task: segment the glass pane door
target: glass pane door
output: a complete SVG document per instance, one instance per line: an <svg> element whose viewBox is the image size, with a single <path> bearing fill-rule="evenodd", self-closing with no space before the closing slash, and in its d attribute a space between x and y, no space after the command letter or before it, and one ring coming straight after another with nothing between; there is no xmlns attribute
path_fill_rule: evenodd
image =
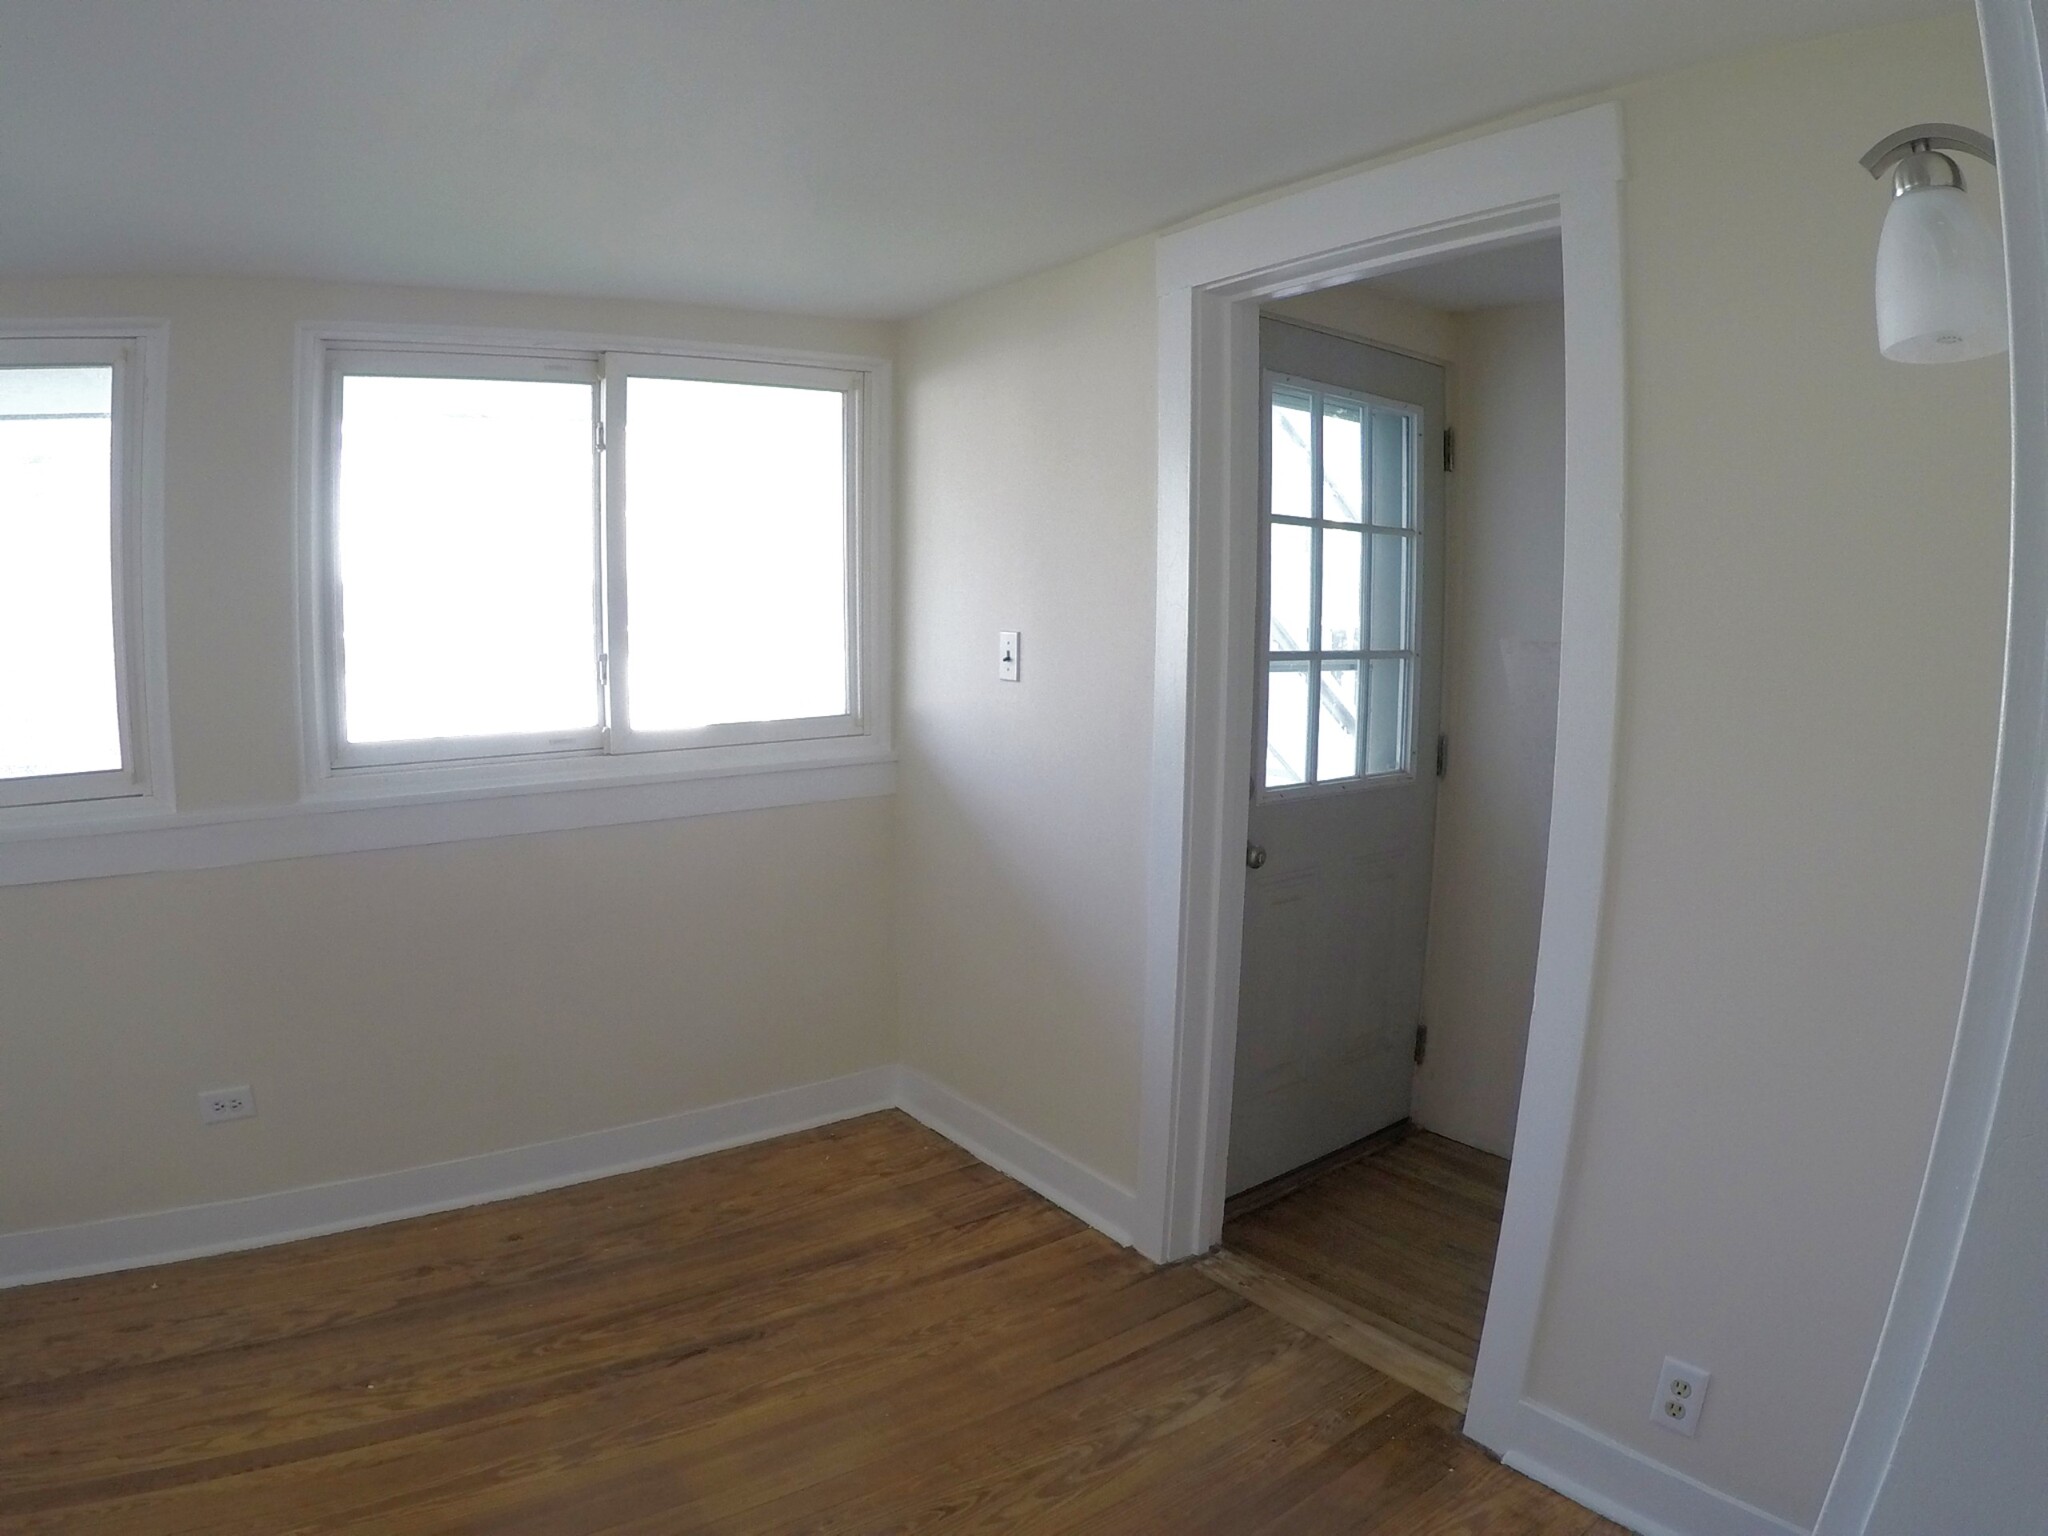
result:
<svg viewBox="0 0 2048 1536"><path fill-rule="evenodd" d="M1272 376L1267 381L1263 499L1265 651L1261 680L1264 790L1278 790L1412 773L1414 757L1413 699L1417 666L1417 579L1421 536L1416 465L1419 415L1413 408L1350 394L1301 380Z"/></svg>

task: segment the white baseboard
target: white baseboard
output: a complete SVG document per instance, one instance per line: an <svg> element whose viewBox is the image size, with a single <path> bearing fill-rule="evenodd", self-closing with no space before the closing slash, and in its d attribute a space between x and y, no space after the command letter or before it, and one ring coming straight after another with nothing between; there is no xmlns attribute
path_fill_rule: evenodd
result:
<svg viewBox="0 0 2048 1536"><path fill-rule="evenodd" d="M1127 1247L1137 1208L1136 1195L920 1071L887 1066L616 1128L424 1166L239 1199L0 1235L0 1289L252 1248L491 1202L697 1156L895 1107ZM1506 1464L1643 1536L1808 1536L1801 1528L1705 1485L1549 1408L1523 1401L1500 1440Z"/></svg>
<svg viewBox="0 0 2048 1536"><path fill-rule="evenodd" d="M896 1105L899 1069L887 1066L615 1128L422 1166L244 1198L0 1235L0 1288L140 1267L273 1244L524 1195L752 1143Z"/></svg>
<svg viewBox="0 0 2048 1536"><path fill-rule="evenodd" d="M243 1198L0 1235L0 1289L254 1248L519 1196L680 1160L896 1106L1127 1247L1135 1196L987 1110L912 1069L886 1066L620 1127L433 1164Z"/></svg>
<svg viewBox="0 0 2048 1536"><path fill-rule="evenodd" d="M1135 1192L1115 1183L920 1071L901 1067L898 1104L907 1113L993 1167L1019 1181L1123 1246L1130 1246L1137 1202Z"/></svg>
<svg viewBox="0 0 2048 1536"><path fill-rule="evenodd" d="M1556 1411L1525 1401L1518 1406L1503 1457L1505 1464L1642 1536L1809 1536L1803 1528L1704 1484Z"/></svg>

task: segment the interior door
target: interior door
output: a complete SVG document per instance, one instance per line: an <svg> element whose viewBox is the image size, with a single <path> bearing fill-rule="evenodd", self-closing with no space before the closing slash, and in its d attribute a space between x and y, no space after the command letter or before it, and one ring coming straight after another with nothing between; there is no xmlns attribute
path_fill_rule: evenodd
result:
<svg viewBox="0 0 2048 1536"><path fill-rule="evenodd" d="M1258 700L1228 1187L1235 1194L1400 1120L1408 1111L1420 1001L1433 844L1443 596L1443 371L1436 364L1265 318Z"/></svg>

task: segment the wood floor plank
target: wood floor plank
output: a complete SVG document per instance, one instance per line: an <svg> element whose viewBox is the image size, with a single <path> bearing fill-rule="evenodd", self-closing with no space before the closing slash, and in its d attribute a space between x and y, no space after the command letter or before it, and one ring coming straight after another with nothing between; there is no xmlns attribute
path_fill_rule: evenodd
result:
<svg viewBox="0 0 2048 1536"><path fill-rule="evenodd" d="M381 1532L669 1536L685 1532L990 1532L1505 1531L1592 1536L1591 1514L1491 1463L1456 1435L1455 1416L1191 1268L1156 1269L893 1111L771 1143L501 1204L244 1254L0 1293L0 1529L23 1536L303 1536Z"/></svg>
<svg viewBox="0 0 2048 1536"><path fill-rule="evenodd" d="M1226 1222L1223 1241L1228 1251L1251 1258L1333 1302L1403 1347L1418 1351L1468 1379L1475 1365L1508 1179L1506 1161L1420 1130L1410 1130Z"/></svg>
<svg viewBox="0 0 2048 1536"><path fill-rule="evenodd" d="M568 1266L583 1267L638 1253L667 1255L692 1238L723 1238L763 1221L780 1221L805 1208L838 1205L869 1190L885 1190L924 1174L975 1166L969 1156L938 1136L911 1140L890 1134L887 1116L868 1116L697 1161L706 1176L686 1204L663 1200L674 1170L663 1167L577 1185L534 1199L514 1200L260 1250L11 1291L0 1309L0 1392L67 1373L75 1364L99 1372L117 1363L173 1359L334 1326L384 1311L414 1311L447 1296L467 1302L483 1287L552 1283ZM230 1289L215 1283L221 1266L237 1278ZM394 1233L403 1233L405 1247L393 1250Z"/></svg>

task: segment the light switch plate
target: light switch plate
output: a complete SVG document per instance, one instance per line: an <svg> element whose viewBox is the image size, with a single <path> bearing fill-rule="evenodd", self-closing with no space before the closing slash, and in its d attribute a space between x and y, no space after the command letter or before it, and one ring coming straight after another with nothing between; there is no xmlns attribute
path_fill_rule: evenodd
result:
<svg viewBox="0 0 2048 1536"><path fill-rule="evenodd" d="M999 633L998 656L998 680L1014 682L1019 680L1019 631L1003 631Z"/></svg>

